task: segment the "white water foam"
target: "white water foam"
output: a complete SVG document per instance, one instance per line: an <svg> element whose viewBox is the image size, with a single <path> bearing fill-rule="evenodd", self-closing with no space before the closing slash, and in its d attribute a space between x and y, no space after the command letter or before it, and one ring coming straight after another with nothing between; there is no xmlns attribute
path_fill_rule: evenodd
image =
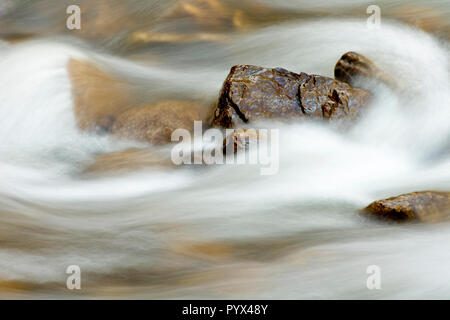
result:
<svg viewBox="0 0 450 320"><path fill-rule="evenodd" d="M448 151L450 134L450 93L448 47L425 33L397 24L384 23L381 31L367 30L363 22L347 20L325 20L312 23L289 23L256 31L252 34L233 38L226 45L226 60L222 50L204 52L193 47L168 56L180 64L139 65L125 60L78 49L72 45L43 42L26 43L0 52L0 143L1 147L0 226L0 278L42 285L33 295L54 296L65 293L65 266L79 264L87 278L81 293L87 296L178 298L446 298L450 292L449 224L406 226L385 225L359 218L357 211L373 200L402 193L427 189L450 190L450 160ZM82 57L105 63L118 72L138 79L156 99L159 93L178 89L206 99L216 97L230 66L234 64L252 64L331 76L335 63L342 54L350 50L361 52L398 77L406 89L399 93L375 85L371 87L377 96L366 116L350 132L340 133L316 124L268 124L280 130L280 171L276 176L260 176L256 166L225 166L138 172L111 177L81 179L71 170L96 154L125 147L105 137L82 134L75 128L69 82L65 65L70 57ZM382 291L369 291L366 287L366 267L375 264L382 269ZM221 256L188 249L190 243L213 243L224 243L229 252ZM180 69L183 60L193 62Z"/></svg>

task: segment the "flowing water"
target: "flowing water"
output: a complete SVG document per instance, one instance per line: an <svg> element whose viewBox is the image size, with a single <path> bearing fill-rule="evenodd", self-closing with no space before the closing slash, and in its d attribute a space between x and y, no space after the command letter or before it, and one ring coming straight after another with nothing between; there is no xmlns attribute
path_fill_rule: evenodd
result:
<svg viewBox="0 0 450 320"><path fill-rule="evenodd" d="M411 4L405 1L378 2L382 9L381 30L367 28L366 1L315 1L259 1L259 6L268 6L274 18L260 19L247 29L218 32L225 39L210 41L147 44L140 49L125 46L114 36L104 36L98 43L68 34L52 34L48 21L57 21L55 10L32 11L30 2L23 1L8 22L16 33L31 34L25 26L30 24L38 34L25 41L1 41L0 46L0 296L26 298L338 298L348 299L450 298L450 223L394 225L364 219L357 212L372 201L399 194L423 190L450 190L450 106L449 49L446 37L438 33L428 33L393 19L383 18L383 9L390 13L398 6ZM262 177L258 165L247 165L146 169L120 174L85 176L80 172L96 155L128 148L135 143L120 142L104 135L80 132L76 126L69 78L66 67L70 58L86 59L109 67L153 101L169 97L199 99L210 105L216 101L220 88L232 64L251 64L331 76L336 62L347 50L360 52L397 77L404 89L396 92L377 84L362 83L377 95L365 116L346 133L319 124L277 123L256 124L279 129L279 173ZM158 20L175 2L146 1L144 12L152 22L145 25L146 30L175 30L180 20ZM69 291L66 287L66 267L79 265L82 273L82 290ZM382 290L370 290L366 287L367 269L372 264L381 268ZM447 21L450 7L447 1L426 1ZM253 1L229 2L228 6L247 6ZM144 146L163 152L170 152L170 147ZM135 9L144 6L143 1L134 1Z"/></svg>

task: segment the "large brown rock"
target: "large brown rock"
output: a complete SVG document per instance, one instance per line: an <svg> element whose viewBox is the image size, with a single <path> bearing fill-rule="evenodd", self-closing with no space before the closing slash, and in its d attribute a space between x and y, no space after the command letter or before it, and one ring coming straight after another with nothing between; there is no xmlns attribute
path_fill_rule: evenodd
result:
<svg viewBox="0 0 450 320"><path fill-rule="evenodd" d="M421 192L414 192L373 202L361 212L363 215L400 222L411 221L421 221L432 222L447 219L450 215L450 192L425 191Z"/></svg>
<svg viewBox="0 0 450 320"><path fill-rule="evenodd" d="M323 76L293 73L281 68L274 69L248 65L238 65L233 67L223 85L220 95L218 104L213 115L212 126L227 128L238 127L250 121L262 119L288 119L292 118L303 119L312 118L338 123L346 123L359 117L363 108L369 100L371 95L368 91L354 87L346 83Z"/></svg>

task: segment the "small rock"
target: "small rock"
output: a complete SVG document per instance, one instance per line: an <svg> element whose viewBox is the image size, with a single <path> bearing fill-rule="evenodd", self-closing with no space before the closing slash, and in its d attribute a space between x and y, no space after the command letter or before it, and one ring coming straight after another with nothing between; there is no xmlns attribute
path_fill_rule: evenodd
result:
<svg viewBox="0 0 450 320"><path fill-rule="evenodd" d="M333 79L316 75L310 75L303 73L297 74L281 68L274 69L248 65L237 65L232 68L222 88L218 104L213 115L212 126L227 128L235 128L243 125L251 121L262 119L289 119L293 118L302 119L312 118L325 120L331 122L341 123L358 118L362 109L370 99L371 94L367 91Z"/></svg>
<svg viewBox="0 0 450 320"><path fill-rule="evenodd" d="M450 215L450 192L424 191L422 192L414 192L373 202L361 212L364 215L377 218L400 222L413 221L419 221L434 222L448 218Z"/></svg>
<svg viewBox="0 0 450 320"><path fill-rule="evenodd" d="M252 129L235 129L233 133L229 135L224 139L223 144L223 154L232 154L241 151L247 151L250 143L258 144L259 134L256 130Z"/></svg>
<svg viewBox="0 0 450 320"><path fill-rule="evenodd" d="M363 80L374 79L384 83L394 89L399 89L400 87L398 80L396 80L394 76L379 68L368 58L356 52L346 52L338 61L334 70L335 79L348 83L353 86L358 84L358 80Z"/></svg>
<svg viewBox="0 0 450 320"><path fill-rule="evenodd" d="M160 145L171 142L171 134L176 129L186 129L192 132L194 125L194 121L201 121L205 119L202 113L203 108L197 103L178 100L166 100L130 109L126 111L118 116L111 128L110 132L118 137L125 139L151 143Z"/></svg>

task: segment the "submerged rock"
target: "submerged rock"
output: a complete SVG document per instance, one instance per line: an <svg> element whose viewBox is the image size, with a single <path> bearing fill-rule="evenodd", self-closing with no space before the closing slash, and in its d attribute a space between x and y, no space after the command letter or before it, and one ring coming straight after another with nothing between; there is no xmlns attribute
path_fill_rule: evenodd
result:
<svg viewBox="0 0 450 320"><path fill-rule="evenodd" d="M94 131L113 134L117 137L125 139L156 144L162 144L170 142L170 138L172 131L178 128L192 130L194 121L205 121L208 116L206 107L199 103L182 100L162 100L142 105L136 97L136 93L132 85L116 77L109 72L90 62L70 59L68 63L67 68L71 83L74 106L74 113L78 128L84 131Z"/></svg>
<svg viewBox="0 0 450 320"><path fill-rule="evenodd" d="M163 144L171 142L171 133L178 128L193 131L194 121L201 121L205 119L202 113L203 108L197 103L179 100L164 100L153 103L128 110L120 114L116 119L110 130L112 134L124 139L133 140L155 144Z"/></svg>
<svg viewBox="0 0 450 320"><path fill-rule="evenodd" d="M262 119L288 119L292 118L305 119L309 118L320 119L336 123L344 123L358 118L363 108L370 99L370 93L364 89L353 87L349 84L326 77L302 73L297 74L278 67L274 69L248 65L238 65L233 67L223 85L220 95L218 104L213 115L212 126L227 128L235 128L251 121Z"/></svg>
<svg viewBox="0 0 450 320"><path fill-rule="evenodd" d="M422 192L414 192L373 202L361 212L364 215L377 218L400 222L413 221L421 221L432 222L447 219L450 215L450 192L424 191Z"/></svg>
<svg viewBox="0 0 450 320"><path fill-rule="evenodd" d="M227 136L223 141L223 154L232 154L240 151L244 151L248 150L250 144L257 144L259 139L261 138L265 139L265 137L261 137L260 133L253 129L235 129L232 133Z"/></svg>
<svg viewBox="0 0 450 320"><path fill-rule="evenodd" d="M400 85L396 78L388 72L379 68L368 58L356 52L346 52L338 61L334 70L335 79L348 83L351 85L357 85L359 80L368 80L373 79L383 83L394 89L399 89Z"/></svg>
<svg viewBox="0 0 450 320"><path fill-rule="evenodd" d="M145 168L175 167L170 158L170 154L161 150L139 149L129 149L127 150L114 152L98 155L83 171L84 174L100 174L104 173L107 174L133 171Z"/></svg>
<svg viewBox="0 0 450 320"><path fill-rule="evenodd" d="M130 85L94 64L90 62L70 59L68 63L67 68L72 88L72 94L74 106L74 113L78 127L82 130L92 131L99 128L103 130L107 131L112 124L116 116L129 109L136 104L131 86Z"/></svg>

